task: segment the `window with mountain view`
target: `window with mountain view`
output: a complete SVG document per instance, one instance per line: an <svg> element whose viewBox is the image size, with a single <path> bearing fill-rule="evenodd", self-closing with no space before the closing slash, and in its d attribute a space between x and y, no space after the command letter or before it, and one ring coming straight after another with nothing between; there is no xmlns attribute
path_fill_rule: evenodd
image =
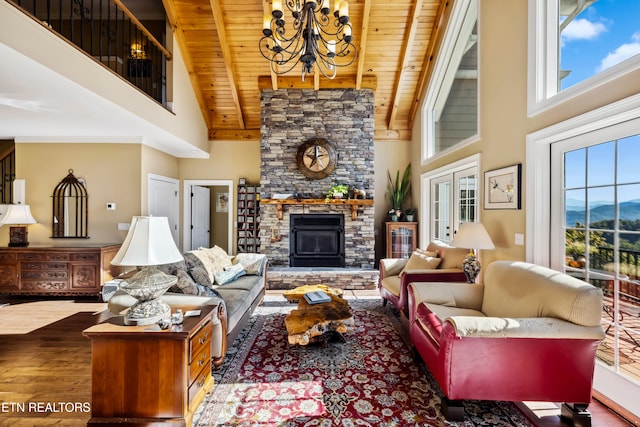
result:
<svg viewBox="0 0 640 427"><path fill-rule="evenodd" d="M604 294L603 321L608 336L600 346L598 355L600 359L620 372L625 372L636 380L640 380L640 374L624 361L632 361L638 358L633 349L640 345L640 169L637 164L640 153L640 134L568 151L564 155L565 256L565 268L567 273L588 281L602 289Z"/></svg>

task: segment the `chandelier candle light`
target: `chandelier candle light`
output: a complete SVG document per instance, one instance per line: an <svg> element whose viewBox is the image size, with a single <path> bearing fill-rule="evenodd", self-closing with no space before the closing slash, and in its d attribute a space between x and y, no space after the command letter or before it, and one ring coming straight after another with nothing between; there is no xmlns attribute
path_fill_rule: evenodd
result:
<svg viewBox="0 0 640 427"><path fill-rule="evenodd" d="M468 283L475 283L477 277L480 271L481 267L480 263L476 256L474 249L494 249L495 247L492 241L482 223L476 222L467 222L461 224L450 244L455 247L464 248L472 248L462 264L463 270L467 278Z"/></svg>
<svg viewBox="0 0 640 427"><path fill-rule="evenodd" d="M140 267L139 271L125 282L120 288L138 301L125 313L124 324L129 325L147 325L156 323L161 320L170 318L172 309L159 298L172 286L177 282L177 277L166 274L157 268L157 265L170 264L184 259L177 247L172 236L167 217L135 216L132 220L131 226L121 248L110 263L117 266L133 266Z"/></svg>
<svg viewBox="0 0 640 427"><path fill-rule="evenodd" d="M292 36L287 35L286 23L282 0L273 0L271 16L265 14L263 26L263 36L260 41L259 45L262 55L271 62L271 68L275 74L285 74L292 70L298 63L302 61L302 80L316 68L327 78L332 79L336 76L337 67L343 67L352 64L356 57L356 49L352 42L352 27L349 21L348 2L344 0L335 0L333 14L334 18L333 23L329 15L331 10L329 0L285 0L286 7L293 19ZM345 58L346 63L336 63L335 58Z"/></svg>

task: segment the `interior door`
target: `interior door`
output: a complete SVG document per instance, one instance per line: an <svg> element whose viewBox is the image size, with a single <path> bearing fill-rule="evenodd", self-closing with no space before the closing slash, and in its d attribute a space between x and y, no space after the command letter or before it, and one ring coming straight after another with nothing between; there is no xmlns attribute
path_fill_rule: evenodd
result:
<svg viewBox="0 0 640 427"><path fill-rule="evenodd" d="M152 174L148 174L148 215L155 216L162 216L167 217L171 230L173 238L177 246L179 243L179 184L177 179Z"/></svg>
<svg viewBox="0 0 640 427"><path fill-rule="evenodd" d="M196 249L200 247L211 248L210 210L211 202L211 192L209 188L201 186L193 185L191 188L191 249Z"/></svg>

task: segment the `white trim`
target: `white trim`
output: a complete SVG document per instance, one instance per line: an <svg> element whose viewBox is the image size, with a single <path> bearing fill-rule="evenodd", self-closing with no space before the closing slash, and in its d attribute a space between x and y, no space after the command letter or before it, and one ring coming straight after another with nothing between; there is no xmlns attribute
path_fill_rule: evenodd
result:
<svg viewBox="0 0 640 427"><path fill-rule="evenodd" d="M481 159L481 154L477 153L441 167L424 173L420 175L420 192L421 196L420 221L424 226L420 227L419 240L418 247L426 247L430 234L431 220L430 216L431 210L431 180L469 168L476 167L478 171L478 180L480 183ZM478 187L478 201L481 200L480 185ZM480 209L478 209L478 220L479 222Z"/></svg>
<svg viewBox="0 0 640 427"><path fill-rule="evenodd" d="M229 235L228 236L228 246L227 251L230 255L232 253L235 230L234 226L235 200L235 196L233 180L184 180L183 185L184 193L183 207L184 223L183 230L183 252L189 251L191 246L191 233L190 231L191 221L187 219L191 217L191 185L208 186L228 186L229 201L228 224Z"/></svg>
<svg viewBox="0 0 640 427"><path fill-rule="evenodd" d="M586 79L566 89L559 91L558 85L558 18L557 14L558 6L558 0L529 0L528 68L528 112L529 118L533 116L568 101L615 80L620 77L640 69L640 54L628 59L608 69Z"/></svg>

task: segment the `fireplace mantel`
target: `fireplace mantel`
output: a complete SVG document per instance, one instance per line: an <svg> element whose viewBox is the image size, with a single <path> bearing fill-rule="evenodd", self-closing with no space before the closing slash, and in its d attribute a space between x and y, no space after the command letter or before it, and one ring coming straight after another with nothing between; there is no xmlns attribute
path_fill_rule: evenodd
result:
<svg viewBox="0 0 640 427"><path fill-rule="evenodd" d="M283 205L351 205L352 220L356 220L358 207L364 205L374 205L374 199L302 199L298 200L294 199L261 199L260 204L269 204L276 205L277 215L279 220L283 220Z"/></svg>

